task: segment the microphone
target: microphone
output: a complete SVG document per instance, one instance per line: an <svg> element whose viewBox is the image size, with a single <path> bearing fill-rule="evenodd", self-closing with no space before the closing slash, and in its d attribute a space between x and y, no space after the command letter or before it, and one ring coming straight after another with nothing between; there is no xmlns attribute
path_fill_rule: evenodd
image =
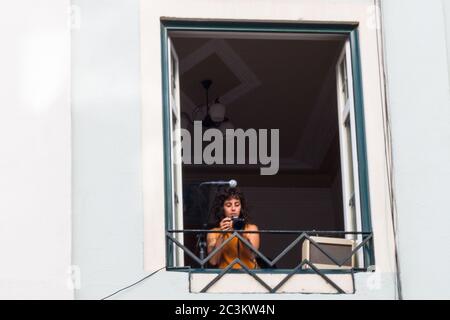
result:
<svg viewBox="0 0 450 320"><path fill-rule="evenodd" d="M228 181L209 181L200 183L200 186L208 184L213 185L228 185L232 188L236 187L237 185L237 181L233 179L232 179Z"/></svg>

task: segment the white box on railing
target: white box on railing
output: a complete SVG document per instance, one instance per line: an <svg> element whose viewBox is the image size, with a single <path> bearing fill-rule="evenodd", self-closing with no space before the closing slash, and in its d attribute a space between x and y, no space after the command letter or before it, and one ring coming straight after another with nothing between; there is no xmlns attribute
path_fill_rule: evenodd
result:
<svg viewBox="0 0 450 320"><path fill-rule="evenodd" d="M307 260L319 269L351 269L355 267L355 254L341 266L337 265L307 239L303 242L302 249L302 260ZM320 247L322 249L339 263L350 256L355 247L355 241L348 239L329 237L321 237L311 236L310 239L317 243ZM305 264L303 269L308 269L311 267Z"/></svg>

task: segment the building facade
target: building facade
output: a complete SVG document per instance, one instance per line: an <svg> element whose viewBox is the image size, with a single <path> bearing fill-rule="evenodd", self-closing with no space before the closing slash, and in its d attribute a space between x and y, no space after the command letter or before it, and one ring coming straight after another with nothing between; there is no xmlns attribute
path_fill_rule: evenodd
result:
<svg viewBox="0 0 450 320"><path fill-rule="evenodd" d="M450 298L450 277L433 266L445 266L450 260L450 220L446 213L446 182L450 176L450 148L446 145L450 134L449 4L445 0L239 1L56 1L50 0L41 2L21 1L2 10L7 26L0 31L6 40L1 82L6 89L2 95L2 174L1 241L6 263L1 266L0 298L102 299L155 271L148 279L111 297L115 299L408 299ZM282 135L287 129L294 138L293 128L301 126L298 161L305 167L289 167L292 159L285 155L281 139L279 171L283 179L261 180L233 171L248 198L260 203L258 224L272 230L278 221L263 212L286 211L286 224L304 229L329 220L314 231L344 230L362 233L351 236L362 247L354 254L358 270L341 272L298 272L274 293L249 274L227 273L204 293L200 292L220 273L193 266L172 240L180 240L189 249L187 237L177 237L170 230L189 229L189 221L175 202L178 173L190 181L220 180L214 174L175 165L176 153L172 147L175 104L182 110L196 97L188 92L188 85L207 72L230 78L229 93L223 93L222 102L235 106L253 91L270 84L274 93L281 77L267 75L287 74L299 64L298 86L320 94L302 95L298 100L314 106L288 125L293 113L283 117L281 104L295 103L295 84L276 96L281 105L267 116ZM267 269L255 275L272 289L298 265ZM326 107L334 106L328 118L337 120L332 126L340 135L330 135L328 143L337 149L316 147L325 143ZM331 158L327 150L335 150L336 161L328 160L329 166L314 167L316 159ZM268 65L258 66L258 58L275 57L272 74ZM321 175L295 178L295 173L312 169ZM258 100L257 94L250 99L262 109L270 97ZM272 259L290 243L271 247ZM270 196L289 204L271 207ZM229 115L235 123L250 123L233 113ZM233 80L243 87L233 93ZM340 112L348 106L349 121ZM332 209L335 204L344 204L344 208Z"/></svg>

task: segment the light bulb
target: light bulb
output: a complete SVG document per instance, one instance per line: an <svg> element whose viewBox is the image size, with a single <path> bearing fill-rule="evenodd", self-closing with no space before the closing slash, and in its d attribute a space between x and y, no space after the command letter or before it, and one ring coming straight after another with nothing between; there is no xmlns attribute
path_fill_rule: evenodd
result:
<svg viewBox="0 0 450 320"><path fill-rule="evenodd" d="M215 103L210 107L209 112L210 118L215 122L221 122L223 121L225 117L225 113L226 109L224 105L220 103Z"/></svg>

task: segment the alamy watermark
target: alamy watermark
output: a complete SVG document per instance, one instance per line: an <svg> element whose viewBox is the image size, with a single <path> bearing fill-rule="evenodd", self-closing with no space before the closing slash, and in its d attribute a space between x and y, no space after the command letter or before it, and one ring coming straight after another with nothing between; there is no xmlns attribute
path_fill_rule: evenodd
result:
<svg viewBox="0 0 450 320"><path fill-rule="evenodd" d="M203 131L202 121L194 121L193 132L193 138L190 131L182 128L179 134L175 133L176 138L181 138L181 143L176 143L174 147L181 147L182 160L183 164L225 164L229 165L234 164L242 164L261 165L260 170L260 175L276 175L279 169L279 129L248 129L244 131L243 129L226 129L224 132L216 128L209 128ZM205 147L204 142L210 142ZM269 151L269 142L270 144L270 154Z"/></svg>

